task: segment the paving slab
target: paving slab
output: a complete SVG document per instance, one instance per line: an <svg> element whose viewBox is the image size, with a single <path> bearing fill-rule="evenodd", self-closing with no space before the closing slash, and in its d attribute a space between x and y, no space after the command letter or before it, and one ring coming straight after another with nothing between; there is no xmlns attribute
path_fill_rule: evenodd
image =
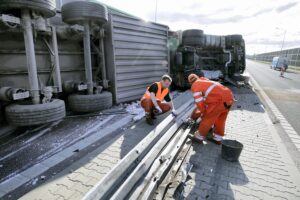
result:
<svg viewBox="0 0 300 200"><path fill-rule="evenodd" d="M275 129L259 99L252 89L243 88L239 89L234 89L235 97L238 100L233 107L228 117L226 128L226 134L225 138L231 139L235 139L243 143L244 148L240 157L239 162L228 162L221 158L221 147L206 141L203 145L193 144L187 158L187 160L194 165L190 174L190 178L186 183L183 194L186 199L244 199L286 199L291 200L296 199L300 199L300 174L293 161L285 148L281 139ZM36 188L19 199L80 199L103 177L141 140L154 128L146 125L144 121L140 121L112 139L64 170L46 183ZM167 194L167 199L173 199L172 194ZM175 103L180 106L180 101Z"/></svg>
<svg viewBox="0 0 300 200"><path fill-rule="evenodd" d="M191 179L187 181L183 194L186 199L244 199L289 199L300 199L300 174L278 135L260 101L256 95L251 89L243 88L239 89L234 89L235 97L237 101L229 114L226 126L226 139L235 139L243 143L244 147L240 157L239 162L229 162L221 158L221 147L206 141L203 145L194 144L187 160L194 165L190 174ZM172 194L168 194L168 199L173 199Z"/></svg>

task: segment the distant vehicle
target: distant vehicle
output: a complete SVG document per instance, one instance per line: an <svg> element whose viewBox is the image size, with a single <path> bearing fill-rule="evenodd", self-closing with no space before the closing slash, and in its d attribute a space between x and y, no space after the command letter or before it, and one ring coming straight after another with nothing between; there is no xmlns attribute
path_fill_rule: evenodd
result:
<svg viewBox="0 0 300 200"><path fill-rule="evenodd" d="M278 68L279 70L283 67L284 67L286 71L288 67L288 59L285 57L273 57L272 63L271 65L271 69L277 70Z"/></svg>

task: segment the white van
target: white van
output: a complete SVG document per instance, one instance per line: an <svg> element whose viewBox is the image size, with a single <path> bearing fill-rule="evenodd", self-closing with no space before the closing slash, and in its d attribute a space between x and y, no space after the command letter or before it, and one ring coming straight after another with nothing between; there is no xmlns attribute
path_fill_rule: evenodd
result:
<svg viewBox="0 0 300 200"><path fill-rule="evenodd" d="M272 63L271 65L271 69L277 70L278 69L282 69L280 68L284 67L286 71L288 67L288 59L285 57L273 57Z"/></svg>

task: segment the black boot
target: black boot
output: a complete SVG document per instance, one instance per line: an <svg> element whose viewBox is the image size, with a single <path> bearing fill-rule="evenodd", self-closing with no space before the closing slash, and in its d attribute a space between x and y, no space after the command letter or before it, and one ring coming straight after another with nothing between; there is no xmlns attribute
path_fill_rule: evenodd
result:
<svg viewBox="0 0 300 200"><path fill-rule="evenodd" d="M218 141L213 138L207 138L207 140L215 144L220 145L223 143L220 141Z"/></svg>
<svg viewBox="0 0 300 200"><path fill-rule="evenodd" d="M146 113L146 122L150 125L154 125L154 123L150 113Z"/></svg>
<svg viewBox="0 0 300 200"><path fill-rule="evenodd" d="M150 114L152 119L157 119L154 113L152 111L151 114Z"/></svg>

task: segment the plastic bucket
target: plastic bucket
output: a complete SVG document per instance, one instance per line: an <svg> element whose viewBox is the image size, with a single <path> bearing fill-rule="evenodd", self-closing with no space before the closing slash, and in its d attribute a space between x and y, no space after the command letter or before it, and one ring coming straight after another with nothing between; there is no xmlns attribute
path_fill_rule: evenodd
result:
<svg viewBox="0 0 300 200"><path fill-rule="evenodd" d="M222 143L222 147L221 154L222 158L228 161L234 162L238 160L243 148L243 144L235 140L223 140Z"/></svg>

